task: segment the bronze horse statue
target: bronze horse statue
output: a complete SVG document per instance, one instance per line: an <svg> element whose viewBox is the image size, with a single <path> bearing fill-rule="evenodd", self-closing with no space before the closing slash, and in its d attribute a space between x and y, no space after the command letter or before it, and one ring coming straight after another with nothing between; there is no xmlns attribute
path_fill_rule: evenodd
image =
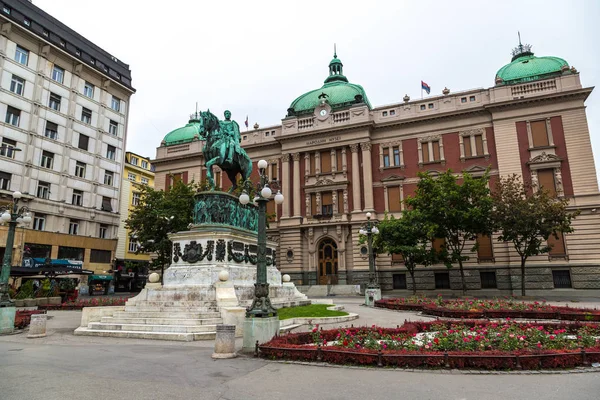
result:
<svg viewBox="0 0 600 400"><path fill-rule="evenodd" d="M243 148L239 145L240 141L239 128L236 122L228 120L231 115L229 111L225 111L226 121L221 121L213 114L209 110L200 114L200 135L206 142L203 148L203 153L205 161L205 166L207 170L207 178L213 190L215 185L212 169L212 165L218 165L227 175L233 185L229 191L230 192L234 191L237 187L237 179L238 172L242 177L244 182L249 179L252 169L252 162Z"/></svg>

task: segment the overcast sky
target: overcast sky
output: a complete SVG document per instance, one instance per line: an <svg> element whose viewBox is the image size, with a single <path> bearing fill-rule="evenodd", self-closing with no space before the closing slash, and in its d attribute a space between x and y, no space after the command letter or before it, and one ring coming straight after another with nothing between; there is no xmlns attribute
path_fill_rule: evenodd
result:
<svg viewBox="0 0 600 400"><path fill-rule="evenodd" d="M32 0L40 7L130 66L136 93L131 100L127 150L153 158L162 138L170 131L186 124L197 103L202 111L208 108L222 119L223 110L229 109L242 128L247 114L251 127L256 121L263 127L280 123L290 103L302 93L320 87L325 79L335 43L349 81L363 85L373 106L400 102L406 92L414 99L420 97L420 80L431 85L432 94L439 94L445 86L454 91L493 86L496 71L511 60L511 49L518 44L517 31L521 32L523 43L530 43L536 56L560 56L580 71L582 84L587 87L600 84L600 1L594 1L399 1L237 1L159 1L109 0L94 2L78 0ZM587 100L587 113L597 168L600 172L600 96L598 87Z"/></svg>

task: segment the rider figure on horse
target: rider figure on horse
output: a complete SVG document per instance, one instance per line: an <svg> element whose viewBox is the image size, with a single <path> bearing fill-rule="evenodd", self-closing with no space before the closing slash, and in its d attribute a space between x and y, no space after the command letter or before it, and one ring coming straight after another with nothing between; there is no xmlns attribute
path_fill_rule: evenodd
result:
<svg viewBox="0 0 600 400"><path fill-rule="evenodd" d="M241 149L240 144L241 139L240 136L240 131L238 123L235 121L231 120L231 112L228 110L224 111L225 121L219 121L220 126L220 130L223 137L221 145L225 155L225 163L232 163L233 159L233 155L236 151Z"/></svg>

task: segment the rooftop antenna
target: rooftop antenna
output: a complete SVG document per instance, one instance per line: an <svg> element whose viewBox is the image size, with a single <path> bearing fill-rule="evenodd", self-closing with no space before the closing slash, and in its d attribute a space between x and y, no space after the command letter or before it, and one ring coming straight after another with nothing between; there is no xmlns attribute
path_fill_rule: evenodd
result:
<svg viewBox="0 0 600 400"><path fill-rule="evenodd" d="M336 43L334 43L334 58L337 58Z"/></svg>

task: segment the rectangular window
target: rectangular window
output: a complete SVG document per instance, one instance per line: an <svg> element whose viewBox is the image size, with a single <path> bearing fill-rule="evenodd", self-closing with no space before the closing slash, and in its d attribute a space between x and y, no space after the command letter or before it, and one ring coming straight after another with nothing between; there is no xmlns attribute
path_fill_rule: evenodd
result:
<svg viewBox="0 0 600 400"><path fill-rule="evenodd" d="M24 90L25 80L13 74L12 77L10 87L10 91L18 95L22 96L24 92Z"/></svg>
<svg viewBox="0 0 600 400"><path fill-rule="evenodd" d="M389 167L390 165L389 148L384 148L382 149L383 155L383 166L385 167Z"/></svg>
<svg viewBox="0 0 600 400"><path fill-rule="evenodd" d="M397 263L404 262L403 255L400 253L393 253L391 256L392 263Z"/></svg>
<svg viewBox="0 0 600 400"><path fill-rule="evenodd" d="M469 99L469 101L474 102L476 99L476 97L474 96L470 96Z"/></svg>
<svg viewBox="0 0 600 400"><path fill-rule="evenodd" d="M311 196L311 212L313 216L316 216L319 212L321 210L317 210L316 194L314 193L313 193L309 196Z"/></svg>
<svg viewBox="0 0 600 400"><path fill-rule="evenodd" d="M316 173L315 158L315 157L314 153L310 153L309 156L310 170L310 174L313 175Z"/></svg>
<svg viewBox="0 0 600 400"><path fill-rule="evenodd" d="M138 206L140 202L140 197L141 199L140 193L134 192L132 195L132 205L134 206Z"/></svg>
<svg viewBox="0 0 600 400"><path fill-rule="evenodd" d="M132 173L128 173L128 180L133 181L131 182L136 182L137 178L137 176L136 175Z"/></svg>
<svg viewBox="0 0 600 400"><path fill-rule="evenodd" d="M461 99L461 103L466 103L467 102L467 98L466 97L462 97Z"/></svg>
<svg viewBox="0 0 600 400"><path fill-rule="evenodd" d="M112 202L110 197L103 196L102 199L102 203L101 210L104 211L112 212L113 211L112 206Z"/></svg>
<svg viewBox="0 0 600 400"><path fill-rule="evenodd" d="M50 108L56 111L60 111L61 101L61 96L58 95L54 93L50 93L49 104L49 108Z"/></svg>
<svg viewBox="0 0 600 400"><path fill-rule="evenodd" d="M399 186L396 186L387 188L388 202L389 211L392 212L400 212L401 210L400 193L400 188Z"/></svg>
<svg viewBox="0 0 600 400"><path fill-rule="evenodd" d="M276 221L276 217L275 202L273 201L269 201L266 205L266 214L268 218L268 222L272 222Z"/></svg>
<svg viewBox="0 0 600 400"><path fill-rule="evenodd" d="M142 177L141 179L141 183L143 184L147 184L149 183L148 178Z"/></svg>
<svg viewBox="0 0 600 400"><path fill-rule="evenodd" d="M271 175L270 179L273 180L278 180L278 165L277 163L273 163L272 165L271 163Z"/></svg>
<svg viewBox="0 0 600 400"><path fill-rule="evenodd" d="M435 238L432 243L432 247L437 253L442 252L443 249L444 251L445 245L445 238Z"/></svg>
<svg viewBox="0 0 600 400"><path fill-rule="evenodd" d="M106 158L110 159L111 160L115 160L116 154L116 149L115 147L111 145L107 145L107 153Z"/></svg>
<svg viewBox="0 0 600 400"><path fill-rule="evenodd" d="M496 289L497 287L496 275L495 271L481 271L480 273L481 287L483 289Z"/></svg>
<svg viewBox="0 0 600 400"><path fill-rule="evenodd" d="M5 119L5 123L18 127L19 125L20 120L21 110L15 108L8 105Z"/></svg>
<svg viewBox="0 0 600 400"><path fill-rule="evenodd" d="M400 151L398 146L396 146L391 149L393 150L394 164L395 166L399 166L401 165L400 158Z"/></svg>
<svg viewBox="0 0 600 400"><path fill-rule="evenodd" d="M107 264L111 263L111 251L109 250L103 250L91 249L90 254L90 262L95 263L103 263Z"/></svg>
<svg viewBox="0 0 600 400"><path fill-rule="evenodd" d="M142 160L141 165L142 168L144 169L148 169L148 162L146 160Z"/></svg>
<svg viewBox="0 0 600 400"><path fill-rule="evenodd" d="M12 174L0 171L0 189L5 190L10 190L10 184L11 182Z"/></svg>
<svg viewBox="0 0 600 400"><path fill-rule="evenodd" d="M393 289L407 289L406 274L393 274Z"/></svg>
<svg viewBox="0 0 600 400"><path fill-rule="evenodd" d="M40 166L44 168L52 169L53 167L54 154L50 152L46 151L42 152L41 162Z"/></svg>
<svg viewBox="0 0 600 400"><path fill-rule="evenodd" d="M137 251L139 247L139 243L131 239L129 241L128 251L131 252L135 252Z"/></svg>
<svg viewBox="0 0 600 400"><path fill-rule="evenodd" d="M0 155L6 157L10 158L14 158L15 150L17 143L16 141L11 139L5 138L2 139L2 144L0 147Z"/></svg>
<svg viewBox="0 0 600 400"><path fill-rule="evenodd" d="M423 159L423 163L427 163L430 162L429 151L429 146L428 142L423 142L421 144Z"/></svg>
<svg viewBox="0 0 600 400"><path fill-rule="evenodd" d="M420 104L420 110L426 110L426 105L422 104L421 106Z"/></svg>
<svg viewBox="0 0 600 400"><path fill-rule="evenodd" d="M477 253L478 261L489 261L493 260L493 253L492 240L490 236L486 235L478 234L476 238L477 246Z"/></svg>
<svg viewBox="0 0 600 400"><path fill-rule="evenodd" d="M434 273L435 281L435 289L450 289L450 284L449 273L447 272L436 272Z"/></svg>
<svg viewBox="0 0 600 400"><path fill-rule="evenodd" d="M478 156L482 156L484 155L483 136L481 135L475 135L475 141L477 154Z"/></svg>
<svg viewBox="0 0 600 400"><path fill-rule="evenodd" d="M326 193L322 193L321 200L321 214L325 216L332 216L333 214L333 209L332 192L324 192Z"/></svg>
<svg viewBox="0 0 600 400"><path fill-rule="evenodd" d="M82 178L85 178L86 170L86 164L82 162L78 161L76 161L75 172L75 176Z"/></svg>
<svg viewBox="0 0 600 400"><path fill-rule="evenodd" d="M108 238L107 237L108 230L108 226L104 224L101 224L99 228L99 238L104 239Z"/></svg>
<svg viewBox="0 0 600 400"><path fill-rule="evenodd" d="M132 165L136 165L137 167L138 163L138 158L136 157L131 157L130 161Z"/></svg>
<svg viewBox="0 0 600 400"><path fill-rule="evenodd" d="M29 243L25 243L25 248L26 246L29 250L30 257L37 258L45 258L43 259L50 257L52 249L52 245L47 244Z"/></svg>
<svg viewBox="0 0 600 400"><path fill-rule="evenodd" d="M320 158L321 168L320 172L323 173L330 173L331 171L331 158L330 151L322 151L320 154Z"/></svg>
<svg viewBox="0 0 600 400"><path fill-rule="evenodd" d="M336 168L338 172L343 170L343 166L342 155L343 155L341 149L337 149L336 152Z"/></svg>
<svg viewBox="0 0 600 400"><path fill-rule="evenodd" d="M390 110L389 113L390 116L394 116L395 114L395 110Z"/></svg>
<svg viewBox="0 0 600 400"><path fill-rule="evenodd" d="M119 112L120 110L120 99L114 96L112 96L111 104L111 108L116 111Z"/></svg>
<svg viewBox="0 0 600 400"><path fill-rule="evenodd" d="M94 85L88 82L85 82L83 94L85 96L89 98L93 98L94 90Z"/></svg>
<svg viewBox="0 0 600 400"><path fill-rule="evenodd" d="M387 111L383 111L382 114L383 118L384 117L388 116L388 112Z"/></svg>
<svg viewBox="0 0 600 400"><path fill-rule="evenodd" d="M550 248L549 255L552 256L558 256L558 257L566 255L566 251L563 234L561 232L557 232L557 237L551 234L548 238L547 243Z"/></svg>
<svg viewBox="0 0 600 400"><path fill-rule="evenodd" d="M61 68L55 65L54 65L52 73L52 79L62 84L64 80L64 69Z"/></svg>
<svg viewBox="0 0 600 400"><path fill-rule="evenodd" d="M57 258L60 259L64 259L76 261L84 261L84 254L85 248L70 247L64 246L59 246ZM74 221L77 222L79 221Z"/></svg>
<svg viewBox="0 0 600 400"><path fill-rule="evenodd" d="M547 134L546 120L540 121L534 121L530 122L531 133L533 142L533 148L540 147L544 147L549 146L548 133Z"/></svg>
<svg viewBox="0 0 600 400"><path fill-rule="evenodd" d="M68 233L71 235L78 235L79 233L79 221L77 220L72 220L72 218L69 222L69 229Z"/></svg>
<svg viewBox="0 0 600 400"><path fill-rule="evenodd" d="M434 104L433 103L429 103L428 106L429 109L433 109L434 108Z"/></svg>
<svg viewBox="0 0 600 400"><path fill-rule="evenodd" d="M465 157L472 157L473 155L471 143L471 138L470 136L467 136L463 137L463 142L465 154Z"/></svg>
<svg viewBox="0 0 600 400"><path fill-rule="evenodd" d="M572 288L572 284L571 280L570 271L568 270L553 270L552 272L553 278L554 288Z"/></svg>
<svg viewBox="0 0 600 400"><path fill-rule="evenodd" d="M78 147L79 149L86 150L87 152L89 145L89 137L85 135L81 134L79 134Z"/></svg>
<svg viewBox="0 0 600 400"><path fill-rule="evenodd" d="M17 45L16 48L15 57L14 60L23 65L28 65L29 51Z"/></svg>
<svg viewBox="0 0 600 400"><path fill-rule="evenodd" d="M547 190L551 196L556 196L556 189L554 175L554 169L542 169L537 171L537 174L540 188Z"/></svg>
<svg viewBox="0 0 600 400"><path fill-rule="evenodd" d="M73 205L82 206L83 196L83 191L79 190L73 190L72 199L72 203Z"/></svg>
<svg viewBox="0 0 600 400"><path fill-rule="evenodd" d="M87 124L91 124L92 118L92 111L84 107L82 108L81 121Z"/></svg>
<svg viewBox="0 0 600 400"><path fill-rule="evenodd" d="M38 181L37 193L37 197L40 198L45 199L49 199L50 191L50 183L42 181Z"/></svg>
<svg viewBox="0 0 600 400"><path fill-rule="evenodd" d="M104 180L104 184L107 185L112 186L113 184L113 179L114 173L110 171L105 171Z"/></svg>
<svg viewBox="0 0 600 400"><path fill-rule="evenodd" d="M118 123L112 120L110 120L109 125L109 133L114 136L117 136L118 134Z"/></svg>
<svg viewBox="0 0 600 400"><path fill-rule="evenodd" d="M438 141L434 141L430 143L432 143L433 155L433 161L439 161L441 160L440 153L440 142Z"/></svg>
<svg viewBox="0 0 600 400"><path fill-rule="evenodd" d="M52 139L56 140L58 137L58 125L55 123L48 121L46 123L45 132L45 136Z"/></svg>
<svg viewBox="0 0 600 400"><path fill-rule="evenodd" d="M46 215L36 213L33 220L33 230L44 231L45 229Z"/></svg>

